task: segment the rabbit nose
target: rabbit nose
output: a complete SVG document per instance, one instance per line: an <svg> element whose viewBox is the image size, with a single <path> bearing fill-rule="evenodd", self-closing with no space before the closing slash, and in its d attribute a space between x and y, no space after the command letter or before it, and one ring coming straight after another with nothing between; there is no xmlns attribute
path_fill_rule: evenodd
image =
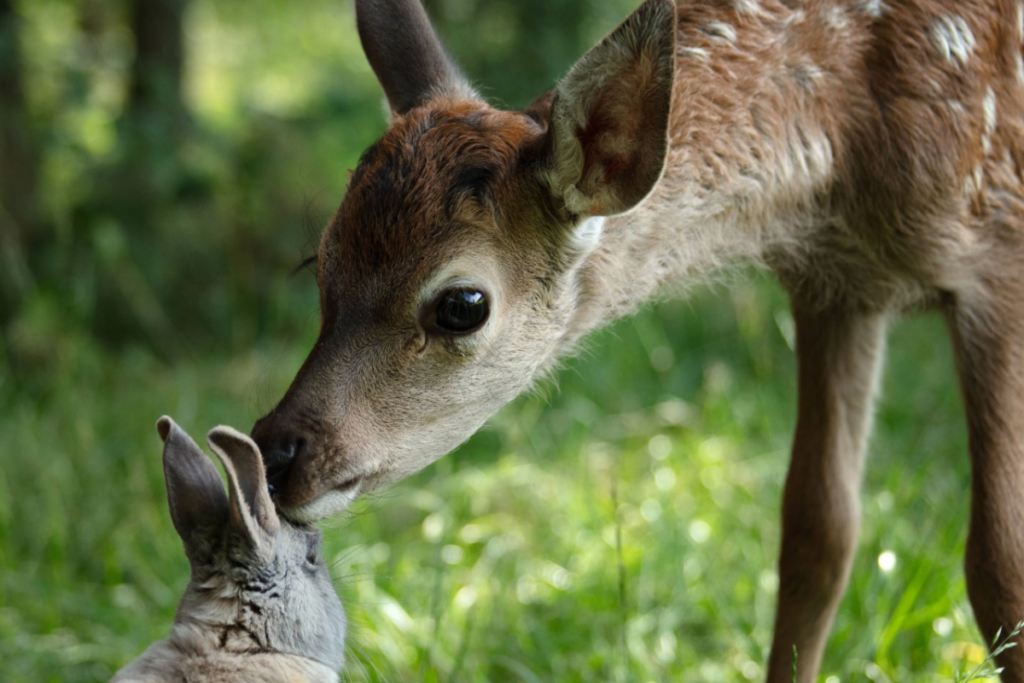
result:
<svg viewBox="0 0 1024 683"><path fill-rule="evenodd" d="M305 451L308 443L305 437L295 434L281 434L262 439L256 437L256 441L260 448L264 462L269 491L273 494L278 494L284 491L290 470L294 463Z"/></svg>

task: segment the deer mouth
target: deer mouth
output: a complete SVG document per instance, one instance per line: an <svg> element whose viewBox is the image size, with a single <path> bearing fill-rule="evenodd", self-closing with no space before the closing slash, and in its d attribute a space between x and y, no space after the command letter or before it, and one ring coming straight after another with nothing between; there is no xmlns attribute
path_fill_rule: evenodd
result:
<svg viewBox="0 0 1024 683"><path fill-rule="evenodd" d="M290 521L306 524L312 524L336 515L348 508L364 488L366 477L362 476L356 476L345 480L337 485L304 501L300 500L296 503L289 501L282 501L278 503L278 511Z"/></svg>

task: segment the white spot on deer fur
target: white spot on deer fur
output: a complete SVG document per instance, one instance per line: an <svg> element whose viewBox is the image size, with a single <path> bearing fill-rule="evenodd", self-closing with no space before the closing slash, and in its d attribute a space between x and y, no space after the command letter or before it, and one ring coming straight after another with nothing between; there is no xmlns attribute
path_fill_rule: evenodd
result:
<svg viewBox="0 0 1024 683"><path fill-rule="evenodd" d="M815 64L809 63L792 65L791 68L795 80L805 91L812 92L820 79L822 75L822 70Z"/></svg>
<svg viewBox="0 0 1024 683"><path fill-rule="evenodd" d="M1018 3L1016 15L1018 38L1021 43L1024 44L1024 3Z"/></svg>
<svg viewBox="0 0 1024 683"><path fill-rule="evenodd" d="M829 139L824 135L819 135L814 137L805 144L804 149L804 154L808 168L813 171L819 174L827 174L831 168L833 160L833 155L831 145Z"/></svg>
<svg viewBox="0 0 1024 683"><path fill-rule="evenodd" d="M931 32L932 42L941 55L949 62L957 61L961 66L966 64L976 45L976 41L966 21L960 16L952 17L947 16L939 19L933 26Z"/></svg>
<svg viewBox="0 0 1024 683"><path fill-rule="evenodd" d="M996 97L993 89L990 85L987 89L982 102L984 119L983 124L982 147L984 154L988 155L991 151L991 136L995 129L996 123Z"/></svg>
<svg viewBox="0 0 1024 683"><path fill-rule="evenodd" d="M735 29L729 24L718 21L710 21L705 27L705 33L710 37L714 39L730 43L735 43L737 36Z"/></svg>
<svg viewBox="0 0 1024 683"><path fill-rule="evenodd" d="M881 17L883 13L890 8L881 0L862 0L860 7L861 11L866 14L875 18Z"/></svg>
<svg viewBox="0 0 1024 683"><path fill-rule="evenodd" d="M583 255L588 254L596 248L600 240L602 234L605 221L605 217L601 216L597 216L584 219L575 229L572 236L572 247Z"/></svg>
<svg viewBox="0 0 1024 683"><path fill-rule="evenodd" d="M981 192L983 179L983 169L981 164L977 164L971 172L963 181L963 194L968 197L972 197Z"/></svg>
<svg viewBox="0 0 1024 683"><path fill-rule="evenodd" d="M760 12L760 8L758 0L735 0L734 6L737 13L755 15Z"/></svg>
<svg viewBox="0 0 1024 683"><path fill-rule="evenodd" d="M784 153L779 156L778 176L781 183L788 186L812 179L825 177L830 173L833 161L833 155L829 138L819 131L812 131L796 126L789 131Z"/></svg>
<svg viewBox="0 0 1024 683"><path fill-rule="evenodd" d="M996 124L996 96L993 88L989 86L983 99L984 123L986 132L990 133L993 132Z"/></svg>
<svg viewBox="0 0 1024 683"><path fill-rule="evenodd" d="M830 27L836 30L845 30L849 24L849 20L843 7L839 5L833 5L826 10L824 14L824 20Z"/></svg>
<svg viewBox="0 0 1024 683"><path fill-rule="evenodd" d="M680 47L678 50L678 55L682 57L694 59L703 62L707 62L709 58L709 54L707 50L697 47Z"/></svg>
<svg viewBox="0 0 1024 683"><path fill-rule="evenodd" d="M806 18L805 12L801 9L796 9L789 14L781 23L786 29L802 23Z"/></svg>
<svg viewBox="0 0 1024 683"><path fill-rule="evenodd" d="M1016 57L1016 70L1018 81L1024 86L1024 56L1018 53L1015 57Z"/></svg>

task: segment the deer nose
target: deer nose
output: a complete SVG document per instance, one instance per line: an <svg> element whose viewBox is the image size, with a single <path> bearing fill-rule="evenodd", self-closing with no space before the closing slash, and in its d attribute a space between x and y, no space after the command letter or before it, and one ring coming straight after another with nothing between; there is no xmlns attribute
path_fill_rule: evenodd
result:
<svg viewBox="0 0 1024 683"><path fill-rule="evenodd" d="M290 470L295 462L307 449L308 443L305 437L297 434L277 434L279 435L255 436L254 439L259 447L263 457L269 491L273 494L281 493L285 488Z"/></svg>

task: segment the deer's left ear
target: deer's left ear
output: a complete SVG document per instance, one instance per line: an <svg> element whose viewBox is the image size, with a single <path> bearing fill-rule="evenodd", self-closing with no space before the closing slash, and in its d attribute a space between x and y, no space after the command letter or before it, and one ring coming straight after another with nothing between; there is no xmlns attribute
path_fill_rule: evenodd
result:
<svg viewBox="0 0 1024 683"><path fill-rule="evenodd" d="M555 89L548 139L549 156L542 174L551 191L563 201L568 210L582 217L617 215L632 209L648 195L660 178L665 165L674 70L676 12L673 0L647 0L623 23L579 60Z"/></svg>

